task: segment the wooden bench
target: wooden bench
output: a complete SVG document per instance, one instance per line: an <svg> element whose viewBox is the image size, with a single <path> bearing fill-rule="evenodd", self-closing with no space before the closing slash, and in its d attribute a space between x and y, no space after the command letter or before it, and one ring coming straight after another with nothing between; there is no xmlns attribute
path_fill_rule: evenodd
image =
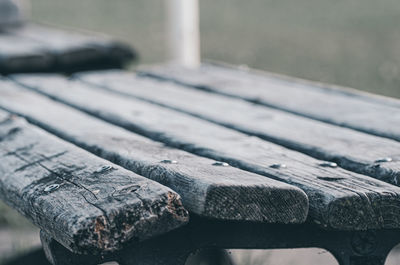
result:
<svg viewBox="0 0 400 265"><path fill-rule="evenodd" d="M218 65L204 64L198 69L189 69L167 64L144 69L138 74L119 70L82 73L69 78L54 74L27 74L10 76L0 81L0 197L41 228L41 240L48 259L53 264L95 264L115 260L121 264L184 264L187 257L197 249L218 248L224 249L241 248L259 249L274 248L322 247L331 252L341 265L360 264L383 264L389 251L400 242L400 190L398 186L400 174L400 101L284 77Z"/></svg>
<svg viewBox="0 0 400 265"><path fill-rule="evenodd" d="M17 25L0 28L0 74L24 73L29 72L57 72L72 73L77 71L88 70L117 68L121 68L137 57L136 52L130 47L122 43L105 36L86 32L84 33L71 30L63 30L48 26L30 23Z"/></svg>

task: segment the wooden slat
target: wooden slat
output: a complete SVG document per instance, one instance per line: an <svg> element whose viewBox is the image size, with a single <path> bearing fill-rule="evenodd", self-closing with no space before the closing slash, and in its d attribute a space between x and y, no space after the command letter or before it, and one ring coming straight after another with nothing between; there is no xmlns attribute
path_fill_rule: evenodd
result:
<svg viewBox="0 0 400 265"><path fill-rule="evenodd" d="M4 33L0 33L0 73L18 72L38 71L42 71L49 70L54 63L54 58L48 54L44 51L42 45L32 42L28 42L24 41L19 37Z"/></svg>
<svg viewBox="0 0 400 265"><path fill-rule="evenodd" d="M26 123L23 119L12 116L7 116L1 110L0 121L0 197L48 233L55 239L66 247L76 252L83 253L87 251L100 252L105 252L117 250L126 242L132 240L142 240L171 230L185 224L188 220L187 212L182 206L179 196L170 189L93 155L46 132Z"/></svg>
<svg viewBox="0 0 400 265"><path fill-rule="evenodd" d="M196 156L186 152L171 148L92 117L84 113L21 88L7 84L3 82L0 92L0 106L24 116L29 120L52 132L60 137L96 154L123 166L141 175L161 183L171 188L182 196L185 208L192 212L204 217L225 220L235 220L260 221L272 223L300 223L305 221L308 211L308 200L304 192L293 186L235 168L213 165L216 161Z"/></svg>
<svg viewBox="0 0 400 265"><path fill-rule="evenodd" d="M173 108L210 121L265 139L308 154L316 158L332 161L346 169L371 176L396 185L400 184L400 143L396 141L317 121L274 109L256 105L240 100L197 90L187 89L177 85L150 79L138 77L131 73L122 71L109 71L97 73L78 75L80 79L126 96L135 97ZM384 163L384 159L392 160Z"/></svg>
<svg viewBox="0 0 400 265"><path fill-rule="evenodd" d="M259 104L272 107L308 117L325 122L400 141L400 126L394 126L400 123L400 101L366 94L309 82L275 76L255 71L244 70L205 64L197 70L168 65L142 70L151 75L185 84L196 88L243 99Z"/></svg>
<svg viewBox="0 0 400 265"><path fill-rule="evenodd" d="M27 72L49 72L62 71L71 72L83 69L96 69L103 68L120 67L135 57L134 51L129 47L106 37L87 33L87 34L78 33L74 31L61 30L33 24L28 24L23 26L7 28L0 32L0 73L5 74Z"/></svg>
<svg viewBox="0 0 400 265"><path fill-rule="evenodd" d="M42 77L28 76L15 78L32 89L92 114L105 120L164 143L196 154L225 162L237 167L298 186L305 191L308 196L310 205L310 220L325 227L354 230L361 229L389 227L398 227L400 218L399 196L400 192L399 188L374 179L344 170L322 162L305 155L247 135L159 106L85 85L81 82L68 80L61 77L47 75ZM3 99L0 104L4 105L7 101Z"/></svg>
<svg viewBox="0 0 400 265"><path fill-rule="evenodd" d="M131 60L134 56L131 49L120 44L104 36L100 37L89 33L83 34L72 31L61 30L33 24L27 24L29 25L15 29L8 30L8 33L20 37L22 41L27 43L32 42L37 43L42 45L44 50L56 57L58 66L56 67L70 67L80 65L84 63L90 62L94 63L103 60L112 60L115 62L124 63Z"/></svg>

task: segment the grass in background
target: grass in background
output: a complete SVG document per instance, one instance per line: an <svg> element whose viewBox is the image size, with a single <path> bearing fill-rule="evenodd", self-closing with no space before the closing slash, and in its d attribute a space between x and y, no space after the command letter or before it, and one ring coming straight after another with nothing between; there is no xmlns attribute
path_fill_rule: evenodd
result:
<svg viewBox="0 0 400 265"><path fill-rule="evenodd" d="M400 32L398 28L400 21L400 3L396 0L341 0L337 1L321 0L251 0L247 1L233 0L201 0L201 18L202 52L203 58L225 61L234 64L244 64L257 68L298 77L342 85L389 96L400 97ZM141 63L152 63L164 61L167 57L165 46L166 42L164 0L116 0L112 1L106 0L32 0L34 20L66 26L105 32L130 43L135 46L141 55Z"/></svg>

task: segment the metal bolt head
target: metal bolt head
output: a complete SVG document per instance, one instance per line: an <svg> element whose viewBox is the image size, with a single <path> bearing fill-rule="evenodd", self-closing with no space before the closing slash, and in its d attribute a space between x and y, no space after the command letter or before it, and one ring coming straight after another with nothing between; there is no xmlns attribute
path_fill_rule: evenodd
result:
<svg viewBox="0 0 400 265"><path fill-rule="evenodd" d="M375 160L375 163L380 163L391 162L394 160L390 157L384 157L386 158L382 158Z"/></svg>
<svg viewBox="0 0 400 265"><path fill-rule="evenodd" d="M274 164L270 165L270 168L278 169L282 168L286 168L288 167L284 164L282 164L276 163L278 164Z"/></svg>
<svg viewBox="0 0 400 265"><path fill-rule="evenodd" d="M102 173L110 170L114 168L110 165L106 165L104 166L103 166L95 171L95 173Z"/></svg>
<svg viewBox="0 0 400 265"><path fill-rule="evenodd" d="M58 184L52 184L44 188L44 191L47 192L51 192L56 190L61 186Z"/></svg>
<svg viewBox="0 0 400 265"><path fill-rule="evenodd" d="M338 166L335 162L331 162L327 161L325 162L323 162L319 164L319 166L326 167L336 168Z"/></svg>
<svg viewBox="0 0 400 265"><path fill-rule="evenodd" d="M360 231L362 232L358 232L354 233L351 239L351 245L354 251L355 252L360 255L367 255L373 252L374 252L378 245L378 240L375 232L373 231Z"/></svg>
<svg viewBox="0 0 400 265"><path fill-rule="evenodd" d="M161 163L168 164L177 164L178 162L174 160L166 159L167 160L162 160Z"/></svg>
<svg viewBox="0 0 400 265"><path fill-rule="evenodd" d="M218 162L215 162L211 165L216 166L220 166L227 167L230 165L228 163L224 162L216 161Z"/></svg>

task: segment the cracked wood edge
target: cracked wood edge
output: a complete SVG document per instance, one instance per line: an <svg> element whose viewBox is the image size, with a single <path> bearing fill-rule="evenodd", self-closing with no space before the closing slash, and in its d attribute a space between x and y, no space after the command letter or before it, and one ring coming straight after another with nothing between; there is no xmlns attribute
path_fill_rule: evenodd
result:
<svg viewBox="0 0 400 265"><path fill-rule="evenodd" d="M255 103L278 109L325 122L400 141L400 126L392 126L400 123L400 100L362 95L336 88L328 88L324 86L312 84L304 81L292 80L270 75L257 71L243 70L209 64L204 64L197 70L168 64L159 66L150 67L142 70L143 74L172 81L199 89L228 96L243 99Z"/></svg>
<svg viewBox="0 0 400 265"><path fill-rule="evenodd" d="M232 167L213 165L216 161L193 155L177 149L171 148L90 116L84 113L22 88L3 82L0 91L0 106L12 112L23 116L32 122L62 138L75 144L89 151L135 172L169 187L181 195L185 208L192 212L204 217L223 220L259 221L271 223L301 223L305 221L308 211L308 199L302 190L287 184Z"/></svg>
<svg viewBox="0 0 400 265"><path fill-rule="evenodd" d="M288 183L303 189L308 196L310 205L309 217L311 221L316 223L323 227L345 230L357 230L387 228L398 228L400 224L400 188L372 178L338 168L327 167L320 161L305 155L262 140L256 137L250 137L239 132L222 127L166 108L89 86L81 82L70 80L61 77L46 75L45 79L32 76L26 77L25 84L33 90L107 121L166 144L198 155L225 162L242 169Z"/></svg>
<svg viewBox="0 0 400 265"><path fill-rule="evenodd" d="M248 134L257 136L264 139L307 154L317 158L336 162L343 168L373 177L400 186L400 143L396 141L317 121L262 106L255 105L241 100L197 90L189 89L171 83L159 81L147 78L141 78L129 72L123 71L104 71L76 75L79 79L104 89L130 97L135 97L198 117ZM391 158L389 162L379 161L386 158Z"/></svg>
<svg viewBox="0 0 400 265"><path fill-rule="evenodd" d="M22 119L0 111L0 196L11 206L16 209L66 247L74 252L83 253L103 253L119 249L128 241L140 241L169 231L185 224L188 220L187 212L182 206L179 195L168 188L133 173L87 152L27 123Z"/></svg>

